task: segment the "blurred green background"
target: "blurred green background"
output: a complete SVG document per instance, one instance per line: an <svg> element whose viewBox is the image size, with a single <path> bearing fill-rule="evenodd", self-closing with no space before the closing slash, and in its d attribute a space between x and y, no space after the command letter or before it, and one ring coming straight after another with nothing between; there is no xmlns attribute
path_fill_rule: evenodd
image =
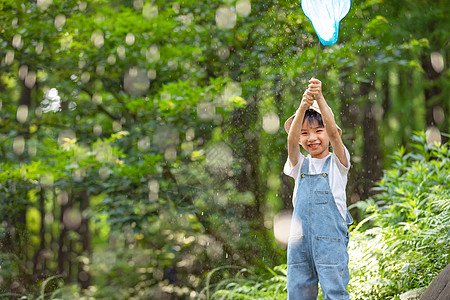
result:
<svg viewBox="0 0 450 300"><path fill-rule="evenodd" d="M210 298L204 291L208 274L209 284L233 277L241 267L256 273L286 263L286 245L274 238L274 222L292 208L293 181L281 172L287 157L284 121L295 112L313 71L318 39L310 22L302 12L299 1L231 0L227 1L67 0L0 0L0 294L6 298L25 298L183 299ZM350 12L341 22L338 42L334 46L321 47L316 77L323 81L323 92L343 132L343 140L350 152L352 166L347 187L348 203L357 225L367 214L366 208L386 205L374 187L387 169L397 170L395 177L406 173L406 165L399 165L406 149L415 148L426 162L437 160L448 162L448 145L431 156L424 155L437 143L446 144L450 130L449 56L450 8L446 0L397 1L367 0L353 2ZM448 164L440 167L446 175L428 186L443 185L448 191L448 168ZM233 265L211 275L210 271ZM414 131L416 147L410 147ZM419 169L421 177L430 173ZM410 219L416 223L420 214Z"/></svg>

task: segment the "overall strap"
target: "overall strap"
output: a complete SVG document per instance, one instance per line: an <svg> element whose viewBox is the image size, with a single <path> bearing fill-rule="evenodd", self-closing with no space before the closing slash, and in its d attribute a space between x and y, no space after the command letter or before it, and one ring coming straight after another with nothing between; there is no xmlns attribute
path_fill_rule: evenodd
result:
<svg viewBox="0 0 450 300"><path fill-rule="evenodd" d="M322 169L321 173L326 173L328 174L329 173L331 158L331 154L326 160L322 168Z"/></svg>
<svg viewBox="0 0 450 300"><path fill-rule="evenodd" d="M309 159L307 158L306 157L303 161L301 169L300 174L309 174Z"/></svg>

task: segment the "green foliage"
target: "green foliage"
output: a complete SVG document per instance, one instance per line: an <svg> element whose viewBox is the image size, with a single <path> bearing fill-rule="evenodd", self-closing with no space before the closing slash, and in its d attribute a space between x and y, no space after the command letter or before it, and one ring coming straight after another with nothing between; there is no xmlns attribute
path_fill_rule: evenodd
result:
<svg viewBox="0 0 450 300"><path fill-rule="evenodd" d="M237 299L241 300L252 299L286 299L286 276L287 272L286 265L282 265L274 268L274 270L268 269L267 280L250 273L247 269L242 269L237 272L235 276L227 279L223 279L215 285L210 285L210 278L218 272L225 268L233 268L231 267L223 267L212 270L208 275L206 279L206 286L200 295L206 295L206 299Z"/></svg>
<svg viewBox="0 0 450 300"><path fill-rule="evenodd" d="M430 283L450 261L450 143L439 145L427 145L425 133L417 133L413 138L408 151L401 147L393 156L393 167L385 171L383 177L377 184L378 193L368 202L373 204L365 211L366 218L351 229L351 237L349 247L351 279L348 288L352 299L399 299L400 295L407 293L416 294L425 289ZM286 270L284 265L276 268L281 274L273 273L269 279L252 274L244 278L241 271L235 278L223 279L212 288L207 284L207 289L215 289L210 299L284 299L286 295L283 288L286 282Z"/></svg>
<svg viewBox="0 0 450 300"><path fill-rule="evenodd" d="M449 144L439 145L427 145L425 134L413 135L410 152L406 152L404 148L395 153L393 167L385 172L377 188L380 193L373 197L373 205L368 210L368 216L366 220L372 222L371 227L365 230L361 230L364 221L352 231L352 241L349 251L352 258L350 266L352 270L351 288L357 300L378 297L382 299L397 297L405 291L425 288L450 261L450 200L450 159Z"/></svg>
<svg viewBox="0 0 450 300"><path fill-rule="evenodd" d="M292 187L279 173L284 162L286 136L280 124L295 111L313 68L317 41L312 25L302 12L298 1L244 1L56 0L50 1L0 0L0 249L1 257L0 292L42 297L41 284L45 282L44 296L60 291L66 295L114 298L118 289L122 298L195 298L208 271L224 265L248 266L256 273L283 262L286 252L275 243L272 232L273 218L279 211L290 207ZM317 75L323 80L327 99L344 131L343 139L353 156L349 194L353 200L364 196L362 183L371 188L374 178L363 172L371 161L364 144L381 146L375 170L388 165L380 159L400 145L406 144L412 130L425 130L427 125L435 124L440 131L448 130L448 89L447 1L395 2L371 0L355 3L341 26L339 43L321 50ZM386 224L426 216L425 212L407 210L425 199L396 204ZM110 255L108 249L117 254L109 269L99 257ZM392 206L389 199L377 199L380 211ZM235 270L223 269L220 273L233 278ZM398 194L413 193L413 189L402 187ZM210 281L212 287L221 279L214 275ZM63 279L44 281L56 274ZM394 174L389 184L398 186ZM220 12L230 13L221 20ZM67 289L59 290L61 280Z"/></svg>

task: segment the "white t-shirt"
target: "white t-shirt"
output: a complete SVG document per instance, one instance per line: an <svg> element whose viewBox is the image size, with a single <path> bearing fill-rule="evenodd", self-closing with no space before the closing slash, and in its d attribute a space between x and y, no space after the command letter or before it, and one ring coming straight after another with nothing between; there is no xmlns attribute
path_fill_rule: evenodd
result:
<svg viewBox="0 0 450 300"><path fill-rule="evenodd" d="M347 212L346 195L347 176L350 168L350 155L347 149L345 147L345 153L348 163L348 167L343 166L337 156L332 152L326 157L321 159L313 158L308 154L307 158L309 159L309 174L320 174L326 160L330 155L331 157L329 175L329 184L337 206L344 220L346 219ZM297 192L299 181L301 167L305 159L305 155L301 154L299 160L296 166L291 167L288 159L285 164L284 169L285 174L295 179L295 184L293 196L293 205L295 206Z"/></svg>

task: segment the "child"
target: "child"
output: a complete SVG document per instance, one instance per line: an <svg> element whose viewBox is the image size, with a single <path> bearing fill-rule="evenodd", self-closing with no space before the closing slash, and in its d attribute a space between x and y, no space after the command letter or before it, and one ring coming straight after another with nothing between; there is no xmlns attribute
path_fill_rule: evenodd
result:
<svg viewBox="0 0 450 300"><path fill-rule="evenodd" d="M347 176L350 166L350 156L341 139L341 129L337 126L332 112L322 94L322 83L318 79L312 78L309 83L296 114L286 121L285 128L288 133L288 158L284 170L285 174L295 179L295 185L293 197L294 209L288 246L288 258L287 285L288 299L303 300L316 299L318 294L318 281L322 288L324 299L349 299L349 294L346 289L349 279L347 246L349 240L348 227L353 221L346 207L346 192ZM301 154L299 144L310 154L306 158ZM328 150L331 144L333 151Z"/></svg>

